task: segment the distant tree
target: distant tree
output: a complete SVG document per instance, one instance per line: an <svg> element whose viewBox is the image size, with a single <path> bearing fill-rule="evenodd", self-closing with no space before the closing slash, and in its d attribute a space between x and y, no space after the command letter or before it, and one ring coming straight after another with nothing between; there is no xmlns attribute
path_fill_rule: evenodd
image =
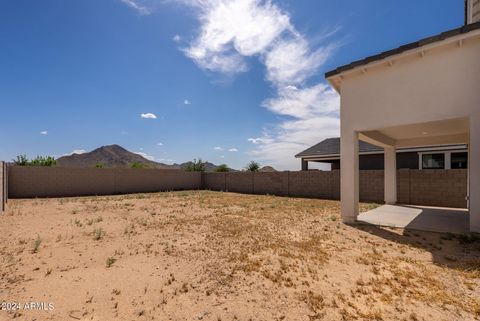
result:
<svg viewBox="0 0 480 321"><path fill-rule="evenodd" d="M252 161L248 163L245 169L248 171L255 172L259 171L260 167L260 164L254 161Z"/></svg>
<svg viewBox="0 0 480 321"><path fill-rule="evenodd" d="M189 162L184 168L185 171L204 172L206 168L206 162L203 162L201 158L197 159L199 160L195 159L194 158L193 162Z"/></svg>
<svg viewBox="0 0 480 321"><path fill-rule="evenodd" d="M215 170L217 172L228 172L230 171L229 167L225 164L222 164L218 166Z"/></svg>
<svg viewBox="0 0 480 321"><path fill-rule="evenodd" d="M28 164L28 157L27 159L26 155L18 155L16 158L16 160L13 160L14 164L20 166L27 166Z"/></svg>
<svg viewBox="0 0 480 321"><path fill-rule="evenodd" d="M99 162L97 163L96 163L95 167L98 168L104 168L105 166L103 163Z"/></svg>
<svg viewBox="0 0 480 321"><path fill-rule="evenodd" d="M50 156L37 156L37 157L31 160L29 165L32 166L43 166L50 167L56 165L56 161L54 157Z"/></svg>
<svg viewBox="0 0 480 321"><path fill-rule="evenodd" d="M137 169L148 168L149 166L143 163L138 162L134 162L129 164L129 167L133 169Z"/></svg>
<svg viewBox="0 0 480 321"><path fill-rule="evenodd" d="M29 159L24 155L20 155L16 157L16 160L14 160L14 164L20 166L45 166L49 167L51 166L55 166L57 162L56 161L54 157L50 156L38 156L31 160L27 160Z"/></svg>

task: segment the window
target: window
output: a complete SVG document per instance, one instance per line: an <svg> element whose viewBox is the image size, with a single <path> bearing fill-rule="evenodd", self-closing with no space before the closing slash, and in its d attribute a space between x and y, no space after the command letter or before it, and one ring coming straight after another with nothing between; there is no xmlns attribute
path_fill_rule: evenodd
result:
<svg viewBox="0 0 480 321"><path fill-rule="evenodd" d="M425 169L444 169L445 167L445 154L441 153L443 154L423 154L422 157L422 168Z"/></svg>
<svg viewBox="0 0 480 321"><path fill-rule="evenodd" d="M458 152L456 153L451 153L451 168L454 169L465 169L467 168L468 160L468 153L466 152Z"/></svg>

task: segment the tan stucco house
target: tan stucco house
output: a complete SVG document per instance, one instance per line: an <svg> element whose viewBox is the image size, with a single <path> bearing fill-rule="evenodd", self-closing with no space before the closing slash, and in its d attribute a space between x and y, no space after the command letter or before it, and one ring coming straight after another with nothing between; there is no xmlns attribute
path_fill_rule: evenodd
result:
<svg viewBox="0 0 480 321"><path fill-rule="evenodd" d="M464 144L468 146L469 224L471 232L480 232L480 13L480 5L478 0L467 0L466 5L466 24L462 27L411 43L389 51L351 63L326 73L326 78L341 96L340 118L341 122L341 142L340 147L341 169L341 209L344 222L353 222L357 220L359 193L359 140L384 148L384 178L385 190L384 199L387 204L395 204L397 200L396 184L396 150L402 148L419 148L423 146L454 144Z"/></svg>

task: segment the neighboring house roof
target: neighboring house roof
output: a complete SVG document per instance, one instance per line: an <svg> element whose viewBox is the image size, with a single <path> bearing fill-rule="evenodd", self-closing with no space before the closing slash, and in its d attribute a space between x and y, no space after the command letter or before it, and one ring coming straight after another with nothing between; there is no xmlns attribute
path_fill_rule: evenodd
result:
<svg viewBox="0 0 480 321"><path fill-rule="evenodd" d="M326 139L315 145L295 155L296 158L320 157L325 156L340 156L340 138L338 137ZM418 148L402 148L396 149L399 151L416 151L441 150L462 149L466 149L467 145L461 144L459 145L447 145L429 146ZM361 141L359 141L359 153L382 153L384 152L383 148Z"/></svg>
<svg viewBox="0 0 480 321"><path fill-rule="evenodd" d="M390 50L359 60L353 62L349 64L341 66L331 71L325 73L325 77L328 78L341 73L345 71L353 69L360 66L368 64L372 62L381 60L391 56L399 54L412 49L419 48L426 45L440 41L465 33L475 30L480 29L480 22L469 24L461 27L441 33L437 35L422 39L399 47L394 49Z"/></svg>
<svg viewBox="0 0 480 321"><path fill-rule="evenodd" d="M315 145L299 153L294 157L314 156L331 155L335 155L340 154L340 140L339 136L334 138L330 138L326 139ZM361 141L359 141L359 152L375 152L373 151L383 152L383 148Z"/></svg>

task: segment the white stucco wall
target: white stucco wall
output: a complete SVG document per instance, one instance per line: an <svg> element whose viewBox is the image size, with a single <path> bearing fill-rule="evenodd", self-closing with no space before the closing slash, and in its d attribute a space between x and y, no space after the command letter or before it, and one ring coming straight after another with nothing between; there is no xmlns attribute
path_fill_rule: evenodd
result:
<svg viewBox="0 0 480 321"><path fill-rule="evenodd" d="M469 170L471 231L480 232L480 31L476 30L469 33L402 54L390 57L387 60L366 65L329 78L341 93L341 185L342 213L346 222L352 222L358 213L358 207L353 204L358 198L357 174L358 168L355 154L356 134L362 131L371 131L389 127L467 117L470 121L470 155Z"/></svg>
<svg viewBox="0 0 480 321"><path fill-rule="evenodd" d="M341 124L360 131L370 130L404 124L427 122L452 118L466 117L480 113L480 36L474 39L464 41L461 47L455 42L447 46L426 52L423 58L418 54L401 59L395 60L391 67L384 65L369 69L364 73L359 71L345 77L342 82L341 91Z"/></svg>

